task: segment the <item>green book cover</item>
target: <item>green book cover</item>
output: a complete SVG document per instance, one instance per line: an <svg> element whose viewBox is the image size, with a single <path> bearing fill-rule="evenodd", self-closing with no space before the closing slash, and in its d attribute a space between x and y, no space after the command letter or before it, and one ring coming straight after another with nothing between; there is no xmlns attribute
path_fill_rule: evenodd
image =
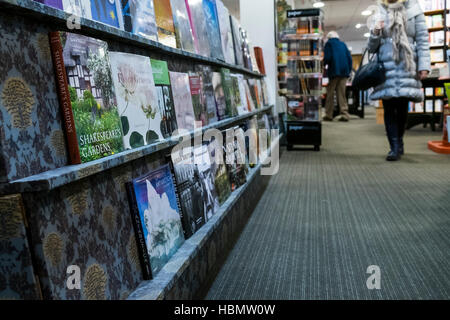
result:
<svg viewBox="0 0 450 320"><path fill-rule="evenodd" d="M111 72L110 61L107 42L89 37L67 32L60 32L60 38L63 51L63 58L69 87L69 91L81 162L87 162L118 153L123 151L123 137L115 90Z"/></svg>
<svg viewBox="0 0 450 320"><path fill-rule="evenodd" d="M220 72L221 70L222 85L224 93L226 105L226 115L230 117L236 116L238 114L236 105L235 104L234 97L233 82L230 74L230 70L226 68L221 68Z"/></svg>

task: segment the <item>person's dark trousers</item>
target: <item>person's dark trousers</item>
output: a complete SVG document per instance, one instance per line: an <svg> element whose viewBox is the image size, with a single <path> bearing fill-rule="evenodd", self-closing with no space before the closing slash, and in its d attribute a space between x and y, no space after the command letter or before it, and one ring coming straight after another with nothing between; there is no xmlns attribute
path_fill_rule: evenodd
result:
<svg viewBox="0 0 450 320"><path fill-rule="evenodd" d="M404 147L403 138L405 132L408 113L408 99L402 98L391 98L393 99L383 100L384 114L384 119L386 131L390 147L391 152L389 153L392 157L392 160L396 160L404 151Z"/></svg>

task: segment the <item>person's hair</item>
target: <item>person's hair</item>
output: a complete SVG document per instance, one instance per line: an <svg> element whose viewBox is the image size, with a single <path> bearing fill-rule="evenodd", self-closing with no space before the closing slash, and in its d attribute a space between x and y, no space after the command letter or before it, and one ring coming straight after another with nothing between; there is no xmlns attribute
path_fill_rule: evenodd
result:
<svg viewBox="0 0 450 320"><path fill-rule="evenodd" d="M335 31L331 31L327 34L327 38L330 39L335 38L339 38L339 36L337 32Z"/></svg>

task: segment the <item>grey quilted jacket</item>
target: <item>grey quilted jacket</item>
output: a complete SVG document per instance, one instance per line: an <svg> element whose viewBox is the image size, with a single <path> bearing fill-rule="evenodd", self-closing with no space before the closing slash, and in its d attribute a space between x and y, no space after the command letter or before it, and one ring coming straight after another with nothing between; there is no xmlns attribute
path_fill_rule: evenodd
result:
<svg viewBox="0 0 450 320"><path fill-rule="evenodd" d="M370 53L375 53L379 50L380 60L383 61L386 71L386 82L376 87L370 96L372 100L396 98L398 97L407 98L412 101L419 102L423 101L422 82L418 80L417 73L414 74L406 70L404 62L395 63L392 53L392 39L387 36L385 32L381 33L383 34L376 36L372 32L368 42L368 49ZM430 58L429 37L425 17L417 0L406 0L405 5L407 12L407 19L406 32L414 53L417 71L427 70L430 71Z"/></svg>

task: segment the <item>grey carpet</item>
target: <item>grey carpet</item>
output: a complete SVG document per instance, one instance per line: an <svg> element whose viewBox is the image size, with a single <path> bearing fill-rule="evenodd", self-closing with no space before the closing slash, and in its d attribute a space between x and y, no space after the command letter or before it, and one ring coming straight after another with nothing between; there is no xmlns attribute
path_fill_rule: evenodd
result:
<svg viewBox="0 0 450 320"><path fill-rule="evenodd" d="M432 133L429 128L415 127L406 133L406 154L400 162L388 163L384 159L388 149L383 126L375 124L375 116L372 110L365 120L353 118L349 123L324 123L322 152L296 151L283 153L279 173L271 179L270 184L229 256L207 294L207 299L450 299L450 156L435 154L427 149L428 139L440 139L441 132ZM369 276L366 272L368 265L378 265L381 270L381 290L368 290L365 282Z"/></svg>

